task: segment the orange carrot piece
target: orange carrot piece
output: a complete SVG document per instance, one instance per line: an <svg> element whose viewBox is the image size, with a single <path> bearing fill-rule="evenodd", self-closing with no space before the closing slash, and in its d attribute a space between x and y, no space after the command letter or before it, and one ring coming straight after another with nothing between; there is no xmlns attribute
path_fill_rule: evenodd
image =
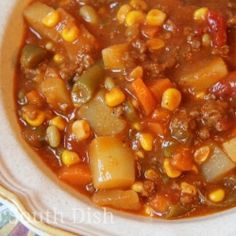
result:
<svg viewBox="0 0 236 236"><path fill-rule="evenodd" d="M89 167L84 164L77 164L79 165L75 165L68 167L62 167L58 174L59 179L73 185L78 186L82 186L87 184L91 182L92 180L90 171Z"/></svg>
<svg viewBox="0 0 236 236"><path fill-rule="evenodd" d="M132 82L132 88L134 91L135 95L143 109L145 115L147 116L151 114L154 110L156 106L156 102L155 99L152 94L148 87L146 86L141 78L138 78Z"/></svg>
<svg viewBox="0 0 236 236"><path fill-rule="evenodd" d="M165 134L166 133L164 128L163 125L157 122L148 122L147 125L150 131L152 132L156 135L163 137Z"/></svg>
<svg viewBox="0 0 236 236"><path fill-rule="evenodd" d="M163 93L169 88L170 88L174 87L172 83L169 79L159 79L155 81L150 87L150 89L153 94L159 103L161 101Z"/></svg>

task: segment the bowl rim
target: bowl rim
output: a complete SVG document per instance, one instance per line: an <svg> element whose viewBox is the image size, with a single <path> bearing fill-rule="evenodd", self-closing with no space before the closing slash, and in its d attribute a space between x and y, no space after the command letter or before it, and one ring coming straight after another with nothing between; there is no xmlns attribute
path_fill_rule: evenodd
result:
<svg viewBox="0 0 236 236"><path fill-rule="evenodd" d="M8 28L12 34L15 29L9 28L9 21L15 17L19 22L20 29L20 13L15 11L16 6L21 7L31 0L14 0L10 1L6 0L0 0L0 8L5 10L0 12L0 113L0 135L1 139L0 146L0 199L16 207L17 211L22 215L27 214L31 216L34 208L38 210L38 204L49 209L49 203L58 207L58 203L49 202L55 199L65 207L67 202L61 201L53 195L57 193L69 200L76 206L81 207L85 212L88 207L88 201L78 194L80 200L76 199L74 194L72 195L68 192L64 192L56 179L42 163L37 166L34 159L36 155L32 152L15 131L19 129L14 112L14 107L11 97L7 91L11 82L3 80L4 76L10 75L10 69L12 65L13 56L16 56L14 49L9 48L9 45L14 44L18 39L18 45L21 39L10 38ZM56 224L48 225L47 222L35 222L35 218L24 219L36 230L42 230L51 235L78 235L79 232L85 235L116 235L117 229L120 235L125 232L131 235L147 235L156 230L161 235L170 236L182 233L182 227L185 227L185 232L181 235L187 235L191 234L196 235L200 234L205 235L210 234L225 235L225 230L229 230L233 218L236 222L236 209L231 209L226 211L198 218L173 221L167 221L156 219L150 219L142 217L135 217L115 211L111 212L118 212L114 216L116 221L115 225L109 224L110 228L106 225L102 223L96 227L87 221L76 228ZM27 161L27 166L22 167L23 170L19 170L20 164L19 160L14 156L17 154L22 158L22 161ZM92 206L93 213L101 213L103 209ZM38 191L37 187L47 191L48 197ZM33 176L27 176L27 172L34 171ZM16 181L16 176L20 178L21 184L19 188L19 182ZM22 177L26 177L33 182L27 181ZM6 53L7 47L11 53ZM44 174L40 168L44 168ZM136 223L140 223L137 229ZM4 150L10 147L7 152ZM61 231L60 227L66 231ZM90 230L86 227L92 227ZM69 231L77 233L72 234ZM13 24L17 25L18 21ZM4 67L8 67L7 71ZM14 146L14 151L11 147ZM40 178L40 181L36 178Z"/></svg>

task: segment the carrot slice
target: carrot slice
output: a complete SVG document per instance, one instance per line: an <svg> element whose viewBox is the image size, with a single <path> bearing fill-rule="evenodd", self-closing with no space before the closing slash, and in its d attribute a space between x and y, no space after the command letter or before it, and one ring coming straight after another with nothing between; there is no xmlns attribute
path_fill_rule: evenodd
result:
<svg viewBox="0 0 236 236"><path fill-rule="evenodd" d="M80 186L86 185L92 181L91 175L89 167L84 164L78 164L80 165L75 165L68 167L62 167L58 174L59 179L73 185Z"/></svg>
<svg viewBox="0 0 236 236"><path fill-rule="evenodd" d="M156 135L163 137L165 134L166 133L164 128L163 125L157 122L148 122L147 125L151 132L152 132Z"/></svg>
<svg viewBox="0 0 236 236"><path fill-rule="evenodd" d="M146 86L141 78L138 78L132 82L132 88L139 102L143 109L145 115L147 116L151 114L154 110L156 106L156 102L155 99L152 94L148 87Z"/></svg>
<svg viewBox="0 0 236 236"><path fill-rule="evenodd" d="M150 87L150 89L153 94L159 103L161 101L163 93L169 88L170 88L174 87L172 83L169 79L159 79L155 81Z"/></svg>

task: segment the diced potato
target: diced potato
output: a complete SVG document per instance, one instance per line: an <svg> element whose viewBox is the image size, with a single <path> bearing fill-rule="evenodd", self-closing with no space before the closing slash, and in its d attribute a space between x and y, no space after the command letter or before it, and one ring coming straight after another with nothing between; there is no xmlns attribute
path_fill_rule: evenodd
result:
<svg viewBox="0 0 236 236"><path fill-rule="evenodd" d="M226 141L224 144L223 142L223 146L224 150L229 157L230 157L233 162L236 162L236 137L232 138L233 139Z"/></svg>
<svg viewBox="0 0 236 236"><path fill-rule="evenodd" d="M93 202L98 205L103 206L110 206L119 209L132 210L136 210L140 209L141 206L138 195L135 191L131 190L126 191L120 190L108 190L104 191L100 191L94 194L92 198Z"/></svg>
<svg viewBox="0 0 236 236"><path fill-rule="evenodd" d="M50 72L50 77L45 76L45 80L41 83L40 88L42 93L45 97L46 99L48 104L55 109L64 112L68 111L72 106L71 98L64 82L57 74L52 72L51 74Z"/></svg>
<svg viewBox="0 0 236 236"><path fill-rule="evenodd" d="M226 174L231 170L235 168L236 165L232 162L228 156L217 146L216 145L212 145L211 150L212 148L211 153L209 157L206 162L203 163L201 167L201 170L207 182L212 182L216 180L220 177Z"/></svg>
<svg viewBox="0 0 236 236"><path fill-rule="evenodd" d="M182 70L181 68L177 74L177 78L179 79L179 83L182 87L190 89L195 93L202 92L204 92L214 84L223 78L228 74L228 70L226 65L222 58L218 57L214 57L203 60L202 60L196 63L188 64L184 64Z"/></svg>
<svg viewBox="0 0 236 236"><path fill-rule="evenodd" d="M115 135L121 133L126 127L126 121L123 119L119 117L114 113L112 108L108 107L106 104L103 91L102 91L98 93L96 97L92 99L89 103L83 105L78 112L79 117L88 121L92 129L95 131L97 135L102 136Z"/></svg>
<svg viewBox="0 0 236 236"><path fill-rule="evenodd" d="M129 148L117 138L110 136L104 137L99 137L93 140L89 147L90 167L94 186L98 189L102 189L123 188L131 186L135 180L135 169L134 156Z"/></svg>
<svg viewBox="0 0 236 236"><path fill-rule="evenodd" d="M127 58L128 54L128 44L124 43L126 44L120 44L114 45L110 47L103 49L102 53L104 65L106 69L115 70L121 70L125 68Z"/></svg>

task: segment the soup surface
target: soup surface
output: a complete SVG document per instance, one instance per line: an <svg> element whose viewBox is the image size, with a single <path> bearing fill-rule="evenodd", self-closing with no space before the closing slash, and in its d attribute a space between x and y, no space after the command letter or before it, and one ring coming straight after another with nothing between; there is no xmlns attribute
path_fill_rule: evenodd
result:
<svg viewBox="0 0 236 236"><path fill-rule="evenodd" d="M25 31L16 75L15 88L16 111L24 138L61 180L90 197L95 204L150 216L156 216L169 219L203 215L236 206L236 36L236 0L132 0L128 1L106 0L41 0L33 2L24 9Z"/></svg>

